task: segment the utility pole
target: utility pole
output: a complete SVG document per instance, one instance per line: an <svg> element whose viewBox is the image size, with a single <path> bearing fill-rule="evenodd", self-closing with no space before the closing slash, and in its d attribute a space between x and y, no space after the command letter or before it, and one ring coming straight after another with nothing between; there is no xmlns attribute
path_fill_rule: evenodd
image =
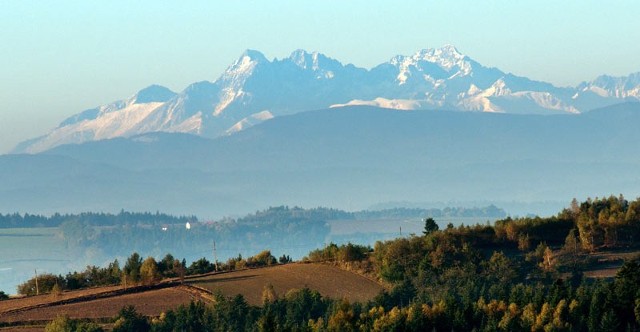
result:
<svg viewBox="0 0 640 332"><path fill-rule="evenodd" d="M401 226L399 227L400 233L400 237L402 237L402 227Z"/></svg>
<svg viewBox="0 0 640 332"><path fill-rule="evenodd" d="M35 279L36 291L36 295L39 295L39 291L38 278L37 269L34 269L35 275Z"/></svg>
<svg viewBox="0 0 640 332"><path fill-rule="evenodd" d="M213 249L214 259L215 271L218 272L218 264L216 248L216 243L214 239L213 244Z"/></svg>

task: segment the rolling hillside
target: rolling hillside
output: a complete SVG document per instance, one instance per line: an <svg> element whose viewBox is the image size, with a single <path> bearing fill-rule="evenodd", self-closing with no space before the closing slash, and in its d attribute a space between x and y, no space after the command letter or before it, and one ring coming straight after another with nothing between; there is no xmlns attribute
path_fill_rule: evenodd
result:
<svg viewBox="0 0 640 332"><path fill-rule="evenodd" d="M158 316L164 311L195 300L211 301L213 292L220 291L224 296L231 297L241 293L250 305L260 305L262 291L267 284L272 284L278 296L284 296L288 290L307 287L320 292L323 296L333 298L346 298L350 301L363 301L370 300L384 288L380 284L356 274L327 265L317 264L289 264L270 267L215 274L186 279L183 286L177 281L159 284L155 287L142 287L125 290L121 286L90 289L63 293L59 296L45 295L0 301L0 331L4 325L13 328L25 325L35 325L41 330L47 322L62 314L66 314L73 318L85 318L99 321L114 317L123 306L132 305L141 313L148 316Z"/></svg>

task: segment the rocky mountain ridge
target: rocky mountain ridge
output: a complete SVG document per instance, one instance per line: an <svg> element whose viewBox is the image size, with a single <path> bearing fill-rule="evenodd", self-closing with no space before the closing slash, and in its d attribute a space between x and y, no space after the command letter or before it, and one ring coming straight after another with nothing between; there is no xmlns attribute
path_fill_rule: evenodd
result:
<svg viewBox="0 0 640 332"><path fill-rule="evenodd" d="M289 57L270 61L260 51L247 50L214 82L203 81L192 84L178 94L156 84L146 88L129 98L81 112L62 121L58 127L43 136L21 143L14 149L15 153L38 153L60 145L80 143L118 137L128 137L153 132L178 132L195 134L211 138L234 133L271 118L312 110L350 105L365 105L404 110L450 110L529 114L550 114L579 113L625 101L640 101L640 72L624 77L601 76L590 82L584 82L574 88L560 87L503 72L496 68L485 67L450 45L441 48L421 50L410 56L399 55L369 70L340 62L317 52L296 50Z"/></svg>

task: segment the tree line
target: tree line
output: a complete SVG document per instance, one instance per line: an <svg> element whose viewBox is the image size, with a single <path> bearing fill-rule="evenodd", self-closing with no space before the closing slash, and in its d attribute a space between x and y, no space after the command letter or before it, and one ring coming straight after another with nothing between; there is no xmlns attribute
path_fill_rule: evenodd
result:
<svg viewBox="0 0 640 332"><path fill-rule="evenodd" d="M80 223L89 226L109 226L132 225L150 225L181 224L198 221L195 216L183 216L177 217L162 213L139 212L128 212L123 210L116 214L88 212L77 214L62 214L56 213L50 216L46 216L35 214L22 214L18 213L8 214L0 214L0 228L24 228L47 227L58 227L67 222L71 222Z"/></svg>
<svg viewBox="0 0 640 332"><path fill-rule="evenodd" d="M572 229L574 231L581 249L592 251L602 248L636 247L640 242L640 198L630 202L621 196L611 196L603 198L588 199L580 204L575 198L571 203L570 207L565 209L556 216L549 218L525 218L514 220L508 218L496 222L496 235L498 239L517 242L519 247L526 248L543 241L549 244L562 244Z"/></svg>
<svg viewBox="0 0 640 332"><path fill-rule="evenodd" d="M636 259L625 264L613 281L582 282L576 286L562 282L524 284L520 283L500 285L494 280L490 286L503 289L484 291L483 276L477 279L478 284L468 284L468 280L454 281L447 285L449 293L439 299L429 297L406 280L398 284L390 291L382 293L367 303L351 303L345 300L326 298L316 291L307 288L290 290L284 294L277 294L269 284L264 287L261 306L250 306L241 295L227 298L218 293L214 295L213 304L207 305L202 302L193 302L165 312L157 317L144 317L132 307L124 307L113 320L113 331L337 331L563 331L637 331L640 327L640 299L633 297L640 279L640 261ZM100 326L61 316L47 325L47 331L74 331L77 329L64 329L80 326L82 331L101 331ZM502 290L507 291L502 295L498 295Z"/></svg>
<svg viewBox="0 0 640 332"><path fill-rule="evenodd" d="M204 257L192 262L188 267L185 259L177 259L170 253L165 255L162 259L158 260L151 256L144 258L136 252L132 253L126 260L124 266L120 267L120 262L116 259L105 267L87 266L85 270L70 272L65 275L43 274L34 277L17 286L18 293L24 295L49 294L58 295L62 292L66 291L103 286L124 285L122 286L152 285L169 278L182 278L186 276L203 274L216 271L229 271L290 263L292 259L287 255L283 255L278 258L272 255L270 250L264 250L255 255L244 258L240 255L223 262L212 262ZM0 300L5 299L0 295Z"/></svg>
<svg viewBox="0 0 640 332"><path fill-rule="evenodd" d="M441 229L434 219L425 217L423 234L377 242L373 248L350 244L338 246L334 244L309 252L307 260L357 264L389 287L372 300L365 303L352 303L339 299L327 299L310 289L292 290L284 294L276 294L269 285L265 285L262 306L249 306L242 296L228 298L218 295L212 306L194 302L151 318L137 316L131 307L115 318L117 331L131 331L127 328L137 321L139 331L429 331L640 331L640 257L626 261L612 279L587 279L583 272L590 264L591 253L604 249L636 249L640 247L640 200L629 202L620 195L578 202L574 200L570 207L550 218L506 218L493 224L454 227L450 224ZM274 263L275 258L265 254L255 261ZM236 261L229 260L226 268L239 266Z"/></svg>
<svg viewBox="0 0 640 332"><path fill-rule="evenodd" d="M429 209L415 208L398 208L349 212L337 209L320 207L308 209L284 206L272 207L237 219L229 218L223 218L218 222L234 222L246 224L261 223L270 223L282 220L296 220L300 221L309 220L322 221L343 219L347 220L352 219L360 220L390 218L459 217L477 217L498 218L506 216L505 211L493 205L479 208L447 207L443 209L433 208ZM184 224L188 222L197 222L198 218L194 216L174 216L158 212L130 212L122 210L118 214L107 213L87 212L76 214L64 214L56 213L50 216L27 213L23 214L17 213L4 214L0 213L0 228L24 228L47 227L58 227L67 222L79 222L88 226L165 225Z"/></svg>

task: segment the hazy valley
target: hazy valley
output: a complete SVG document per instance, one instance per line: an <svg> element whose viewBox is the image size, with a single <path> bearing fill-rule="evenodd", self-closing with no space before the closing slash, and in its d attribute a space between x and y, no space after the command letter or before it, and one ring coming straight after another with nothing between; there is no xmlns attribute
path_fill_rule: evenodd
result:
<svg viewBox="0 0 640 332"><path fill-rule="evenodd" d="M247 50L214 81L197 81L178 93L154 84L129 97L74 114L43 135L24 141L0 160L0 329L64 326L69 330L168 331L181 329L341 331L350 330L546 330L563 331L640 330L638 243L640 232L640 170L640 74L616 77L604 75L572 87L558 87L480 64L451 45L395 57L369 69L343 63L317 52L297 50L286 58L269 60L259 51ZM24 298L8 298L15 288Z"/></svg>

